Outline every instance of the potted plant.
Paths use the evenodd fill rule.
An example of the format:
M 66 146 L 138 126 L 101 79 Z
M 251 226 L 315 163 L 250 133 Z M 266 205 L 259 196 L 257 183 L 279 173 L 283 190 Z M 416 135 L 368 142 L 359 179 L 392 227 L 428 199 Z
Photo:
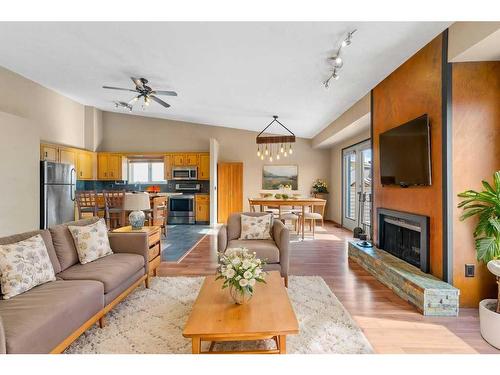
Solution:
M 313 184 L 312 187 L 313 194 L 315 197 L 324 195 L 328 194 L 328 187 L 327 183 L 323 180 L 319 179 L 316 179 Z
M 483 179 L 482 183 L 484 190 L 480 192 L 469 190 L 457 195 L 464 200 L 457 207 L 465 209 L 460 218 L 462 220 L 472 217 L 477 217 L 478 221 L 473 234 L 475 239 L 475 246 L 477 254 L 477 259 L 487 264 L 488 270 L 496 276 L 499 289 L 497 299 L 486 299 L 481 301 L 479 307 L 480 327 L 483 338 L 496 348 L 500 348 L 500 171 L 496 171 L 493 177 L 493 186 Z
M 257 258 L 255 252 L 251 253 L 245 248 L 231 248 L 219 254 L 219 265 L 216 280 L 223 279 L 222 289 L 229 287 L 230 294 L 236 304 L 245 304 L 249 302 L 253 295 L 256 282 L 265 283 L 265 273 L 263 269 L 265 262 Z

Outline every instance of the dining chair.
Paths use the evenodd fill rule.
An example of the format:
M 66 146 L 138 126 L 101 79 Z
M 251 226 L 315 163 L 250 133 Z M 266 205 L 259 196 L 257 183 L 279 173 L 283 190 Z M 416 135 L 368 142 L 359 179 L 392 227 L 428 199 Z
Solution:
M 126 226 L 126 214 L 124 208 L 125 194 L 125 190 L 114 190 L 110 191 L 103 191 L 105 202 L 106 222 L 109 230 L 115 229 L 121 227 Z
M 96 191 L 92 190 L 85 191 L 76 191 L 76 200 L 79 220 L 89 216 L 84 214 L 91 214 L 90 216 L 98 217 L 99 208 Z
M 160 226 L 165 237 L 167 233 L 166 225 L 167 217 L 167 196 L 163 197 L 157 197 L 153 198 L 152 203 L 153 201 L 152 208 L 152 226 Z
M 281 204 L 278 208 L 279 212 L 278 217 L 285 225 L 287 220 L 291 220 L 293 224 L 296 232 L 299 234 L 299 220 L 300 216 L 295 212 L 293 210 L 293 206 L 281 206 Z
M 316 221 L 321 219 L 322 227 L 324 226 L 324 213 L 326 205 L 326 201 L 323 202 L 313 203 L 307 213 L 306 211 L 304 215 L 304 220 L 309 220 L 310 222 L 310 227 L 309 225 L 310 230 L 312 230 L 313 237 L 314 239 L 315 233 Z

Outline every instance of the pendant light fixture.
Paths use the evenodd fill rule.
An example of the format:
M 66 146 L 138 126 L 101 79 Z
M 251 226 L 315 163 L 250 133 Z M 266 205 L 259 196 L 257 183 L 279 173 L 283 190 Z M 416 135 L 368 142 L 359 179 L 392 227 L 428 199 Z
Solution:
M 294 133 L 292 132 L 278 120 L 278 116 L 274 115 L 272 121 L 260 132 L 256 138 L 256 142 L 258 146 L 257 156 L 262 160 L 264 160 L 264 156 L 269 156 L 268 160 L 272 163 L 274 159 L 280 160 L 280 154 L 286 157 L 292 154 L 292 143 L 295 143 L 296 138 Z M 266 130 L 274 123 L 276 123 L 286 130 L 290 135 L 278 135 L 280 136 L 263 135 Z

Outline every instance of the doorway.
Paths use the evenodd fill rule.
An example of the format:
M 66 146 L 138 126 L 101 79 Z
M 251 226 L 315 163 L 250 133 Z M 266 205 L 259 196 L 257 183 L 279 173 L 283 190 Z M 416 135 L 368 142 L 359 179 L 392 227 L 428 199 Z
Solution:
M 352 231 L 357 226 L 363 227 L 365 233 L 371 234 L 371 217 L 372 171 L 372 153 L 370 140 L 366 140 L 346 148 L 342 150 L 342 167 L 343 171 L 342 176 L 342 226 Z

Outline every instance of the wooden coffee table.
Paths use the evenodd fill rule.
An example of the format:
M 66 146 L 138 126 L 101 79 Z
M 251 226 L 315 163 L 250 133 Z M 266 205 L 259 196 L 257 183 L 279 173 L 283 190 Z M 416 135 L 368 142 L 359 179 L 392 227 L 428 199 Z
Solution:
M 286 336 L 290 334 L 299 334 L 298 323 L 279 272 L 273 271 L 266 274 L 266 284 L 258 283 L 255 288 L 254 295 L 249 303 L 244 305 L 236 305 L 229 294 L 229 289 L 221 290 L 222 280 L 215 281 L 215 276 L 206 277 L 191 312 L 183 332 L 183 336 L 192 339 L 192 353 L 196 354 L 205 353 L 244 353 L 255 354 L 259 353 L 274 354 L 286 354 Z M 277 349 L 228 352 L 213 352 L 214 342 L 225 341 L 240 341 L 274 339 Z M 209 351 L 201 352 L 201 341 L 212 341 Z

